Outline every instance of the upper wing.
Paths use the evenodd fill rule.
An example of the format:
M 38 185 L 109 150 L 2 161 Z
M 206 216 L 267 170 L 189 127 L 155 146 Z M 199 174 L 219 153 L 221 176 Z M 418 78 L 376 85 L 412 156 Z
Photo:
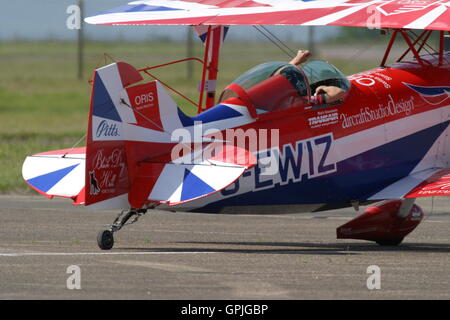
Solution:
M 450 196 L 450 169 L 446 168 L 444 169 L 430 169 L 418 172 L 401 179 L 398 181 L 390 185 L 376 194 L 369 198 L 369 200 L 394 199 L 399 198 L 417 198 L 422 197 L 445 196 Z
M 379 28 L 400 28 L 442 30 L 450 31 L 450 2 L 446 0 L 377 0 L 371 1 L 355 0 L 193 0 L 149 0 L 145 1 L 135 1 L 128 4 L 85 19 L 86 23 L 97 24 L 136 25 L 315 25 L 319 26 L 326 25 Z

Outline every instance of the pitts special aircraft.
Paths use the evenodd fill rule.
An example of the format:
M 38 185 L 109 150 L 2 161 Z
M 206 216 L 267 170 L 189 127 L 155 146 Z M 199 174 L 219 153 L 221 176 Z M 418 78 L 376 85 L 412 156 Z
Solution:
M 113 233 L 151 209 L 213 213 L 266 213 L 313 212 L 374 203 L 359 216 L 337 229 L 337 237 L 375 241 L 381 245 L 396 245 L 420 223 L 424 212 L 413 202 L 419 197 L 450 195 L 450 56 L 448 39 L 450 31 L 450 2 L 429 0 L 364 1 L 360 0 L 307 1 L 283 0 L 152 0 L 134 2 L 86 19 L 87 23 L 109 25 L 193 25 L 205 45 L 204 59 L 191 58 L 203 64 L 197 115 L 192 117 L 185 114 L 168 94 L 166 84 L 157 80 L 143 82 L 143 74 L 151 75 L 152 67 L 137 69 L 121 61 L 94 70 L 86 147 L 44 152 L 27 157 L 23 166 L 23 177 L 30 186 L 49 198 L 56 196 L 69 198 L 92 209 L 118 209 L 123 210 L 108 230 L 101 231 L 97 238 L 100 249 L 111 249 L 114 242 Z M 229 25 L 327 25 L 377 28 L 392 36 L 379 67 L 347 77 L 326 61 L 313 60 L 297 67 L 284 62 L 268 62 L 252 68 L 230 84 L 216 101 L 215 90 L 220 48 Z M 344 98 L 334 103 L 313 103 L 317 86 L 337 86 L 345 91 Z M 385 65 L 397 38 L 405 43 L 405 53 L 392 65 Z M 432 44 L 432 32 L 437 33 L 436 49 Z M 405 60 L 406 54 L 412 54 L 411 60 Z M 244 143 L 235 143 L 244 135 Z

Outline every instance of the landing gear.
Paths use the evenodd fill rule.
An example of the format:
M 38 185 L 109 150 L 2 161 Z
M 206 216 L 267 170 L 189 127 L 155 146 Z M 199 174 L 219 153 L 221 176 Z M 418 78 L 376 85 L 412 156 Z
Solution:
M 398 246 L 408 234 L 412 232 L 422 220 L 424 216 L 423 210 L 418 205 L 414 204 L 414 198 L 408 198 L 404 199 L 391 199 L 380 202 L 365 209 L 362 214 L 352 220 L 341 226 L 337 230 L 337 239 L 354 239 L 374 241 L 381 246 Z
M 98 246 L 103 250 L 109 250 L 113 247 L 114 243 L 114 239 L 113 234 L 114 233 L 109 230 L 104 230 L 99 232 L 97 238 Z
M 120 230 L 123 226 L 134 223 L 138 220 L 140 216 L 144 215 L 148 209 L 132 209 L 128 211 L 122 211 L 117 217 L 112 224 L 109 229 L 105 230 L 99 232 L 97 238 L 97 242 L 100 249 L 105 250 L 110 250 L 114 244 L 114 240 L 113 233 Z M 132 216 L 133 218 L 129 223 L 128 221 Z

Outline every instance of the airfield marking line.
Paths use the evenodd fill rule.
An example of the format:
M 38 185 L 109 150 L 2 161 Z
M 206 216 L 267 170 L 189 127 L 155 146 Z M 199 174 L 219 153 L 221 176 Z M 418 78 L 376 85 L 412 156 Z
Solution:
M 217 252 L 199 251 L 190 251 L 186 252 L 76 252 L 72 253 L 54 252 L 45 252 L 11 253 L 0 253 L 0 257 L 13 257 L 34 256 L 67 256 L 90 255 L 161 255 L 184 254 L 206 254 L 215 253 Z
M 198 234 L 213 234 L 232 235 L 243 235 L 241 234 L 250 235 L 260 235 L 260 233 L 256 232 L 251 232 L 253 233 L 242 231 L 244 232 L 231 232 L 211 231 L 197 231 L 179 230 L 159 229 L 153 229 L 152 232 L 156 232 L 175 233 L 179 233 Z

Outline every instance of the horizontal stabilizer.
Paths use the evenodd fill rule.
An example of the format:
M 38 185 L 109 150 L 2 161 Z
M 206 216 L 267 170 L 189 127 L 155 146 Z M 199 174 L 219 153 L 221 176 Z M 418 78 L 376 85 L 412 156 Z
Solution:
M 84 203 L 84 193 L 85 181 L 84 177 L 85 167 L 85 148 L 77 148 L 73 149 L 58 150 L 36 154 L 26 158 L 22 168 L 22 175 L 26 182 L 34 189 L 40 193 L 50 198 L 55 196 L 68 198 L 72 198 L 76 204 Z
M 233 183 L 248 169 L 252 167 L 256 164 L 256 159 L 254 155 L 248 151 L 231 146 L 226 146 L 219 154 L 213 157 L 192 163 L 180 163 L 172 162 L 166 163 L 148 162 L 144 162 L 140 164 L 129 195 L 129 202 L 134 207 L 140 208 L 145 202 L 156 203 L 166 203 L 170 205 L 176 205 L 204 197 L 218 192 Z

